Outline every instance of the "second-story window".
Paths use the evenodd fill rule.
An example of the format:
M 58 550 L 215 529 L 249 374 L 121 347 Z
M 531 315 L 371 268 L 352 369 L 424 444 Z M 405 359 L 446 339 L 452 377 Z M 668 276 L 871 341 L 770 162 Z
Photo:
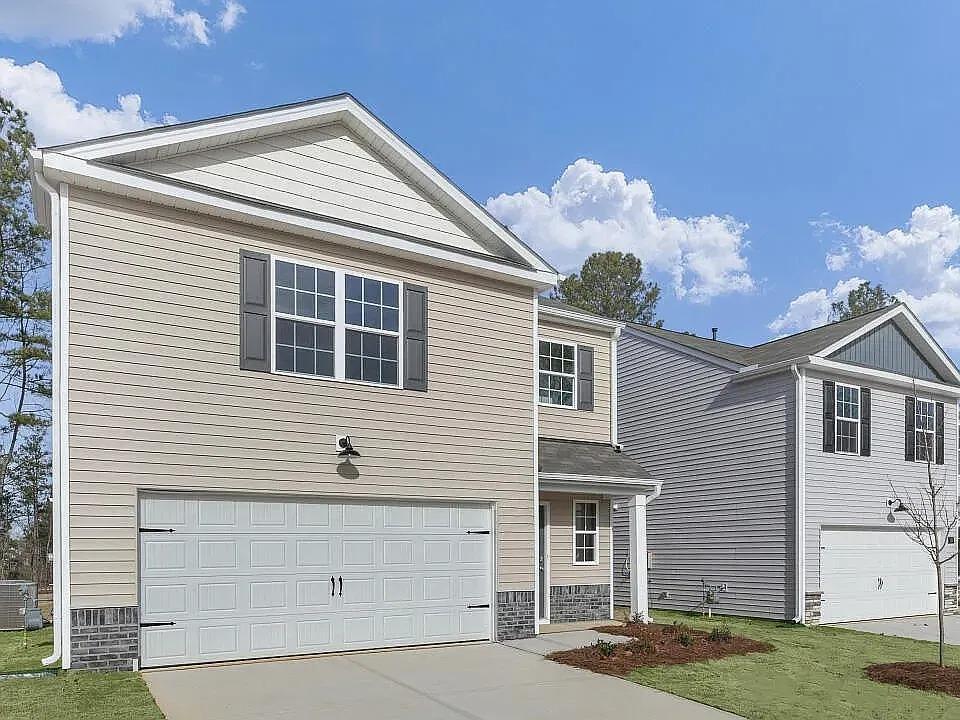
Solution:
M 844 385 L 837 383 L 836 388 L 836 452 L 855 454 L 859 453 L 860 419 L 860 387 Z
M 936 407 L 934 402 L 917 398 L 915 405 L 915 460 L 925 462 L 935 460 Z
M 569 407 L 575 407 L 576 364 L 576 348 L 575 344 L 540 340 L 539 345 L 539 403 Z

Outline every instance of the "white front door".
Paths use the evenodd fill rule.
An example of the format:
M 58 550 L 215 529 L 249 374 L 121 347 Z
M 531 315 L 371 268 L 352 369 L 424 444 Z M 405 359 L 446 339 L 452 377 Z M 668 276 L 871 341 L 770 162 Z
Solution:
M 460 503 L 353 502 L 318 499 L 302 500 L 159 493 L 140 498 L 140 569 L 141 663 L 144 667 L 393 646 L 487 639 L 491 637 L 491 508 Z
M 935 571 L 927 553 L 900 530 L 863 530 L 838 529 L 821 531 L 821 582 L 822 588 L 821 622 L 825 623 L 909 616 L 935 613 L 937 608 Z

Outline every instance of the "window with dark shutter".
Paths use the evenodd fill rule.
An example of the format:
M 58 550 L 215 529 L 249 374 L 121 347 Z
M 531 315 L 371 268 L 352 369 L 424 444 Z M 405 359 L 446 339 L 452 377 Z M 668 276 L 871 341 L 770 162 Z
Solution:
M 404 377 L 403 388 L 410 390 L 427 391 L 428 361 L 427 322 L 427 288 L 422 286 L 404 285 Z
M 870 456 L 871 452 L 871 392 L 870 388 L 860 387 L 860 456 Z
M 944 404 L 941 402 L 936 402 L 936 426 L 935 430 L 936 440 L 935 463 L 939 465 L 943 465 L 945 461 L 944 446 Z
M 908 396 L 905 399 L 905 413 L 904 417 L 905 423 L 905 460 L 910 461 L 914 461 L 916 457 L 916 451 L 915 447 L 916 437 L 915 429 L 916 415 L 916 411 L 915 398 Z
M 588 411 L 594 411 L 594 348 L 589 346 L 577 345 L 577 406 L 579 410 Z
M 270 372 L 271 332 L 270 305 L 271 298 L 270 279 L 270 256 L 245 250 L 241 250 L 239 259 L 240 267 L 240 325 L 239 366 L 243 370 Z
M 835 385 L 834 381 L 824 380 L 822 393 L 823 403 L 823 451 L 831 453 L 835 452 L 835 434 L 836 430 L 835 423 L 836 402 Z

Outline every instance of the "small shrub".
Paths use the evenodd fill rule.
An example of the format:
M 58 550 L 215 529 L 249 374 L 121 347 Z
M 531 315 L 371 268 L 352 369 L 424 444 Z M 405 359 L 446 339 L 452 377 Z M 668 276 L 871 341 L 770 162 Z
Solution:
M 685 647 L 689 646 L 693 643 L 692 628 L 685 623 L 679 621 L 675 621 L 672 627 L 672 630 L 674 638 L 677 642 Z
M 650 639 L 644 638 L 636 640 L 632 644 L 632 648 L 638 652 L 647 653 L 652 653 L 656 652 L 656 647 Z
M 645 625 L 644 618 L 640 613 L 634 613 L 628 620 L 626 624 L 632 626 L 636 626 Z
M 707 638 L 712 642 L 727 642 L 731 640 L 733 635 L 731 630 L 725 623 L 712 629 Z
M 617 647 L 617 643 L 598 638 L 594 644 L 594 648 L 604 657 L 609 657 L 613 654 Z

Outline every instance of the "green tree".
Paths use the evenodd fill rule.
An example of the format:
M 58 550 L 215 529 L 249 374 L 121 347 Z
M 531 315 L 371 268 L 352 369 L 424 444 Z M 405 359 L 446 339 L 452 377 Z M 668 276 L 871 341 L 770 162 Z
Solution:
M 847 299 L 832 303 L 831 307 L 832 315 L 835 320 L 845 320 L 876 310 L 889 306 L 898 301 L 879 284 L 874 286 L 868 281 L 864 281 L 848 293 Z
M 44 437 L 49 424 L 51 351 L 50 328 L 51 298 L 48 276 L 48 243 L 45 231 L 35 220 L 30 194 L 29 159 L 35 140 L 28 129 L 26 115 L 8 100 L 0 96 L 0 487 L 0 530 L 5 536 L 0 542 L 0 555 L 7 548 L 10 534 L 22 533 L 24 498 L 20 496 L 23 488 L 15 479 L 14 464 L 24 444 Z M 9 562 L 0 565 L 0 573 L 10 572 Z
M 613 319 L 650 325 L 661 326 L 663 322 L 656 320 L 656 306 L 660 297 L 660 289 L 656 283 L 644 279 L 642 262 L 631 253 L 610 251 L 594 253 L 585 260 L 579 274 L 573 273 L 559 282 L 553 293 L 553 297 L 589 312 Z
M 51 460 L 46 444 L 45 428 L 35 427 L 30 430 L 17 448 L 8 470 L 15 493 L 19 523 L 18 531 L 20 538 L 18 545 L 19 575 L 43 586 L 50 581 L 47 555 L 51 548 Z

